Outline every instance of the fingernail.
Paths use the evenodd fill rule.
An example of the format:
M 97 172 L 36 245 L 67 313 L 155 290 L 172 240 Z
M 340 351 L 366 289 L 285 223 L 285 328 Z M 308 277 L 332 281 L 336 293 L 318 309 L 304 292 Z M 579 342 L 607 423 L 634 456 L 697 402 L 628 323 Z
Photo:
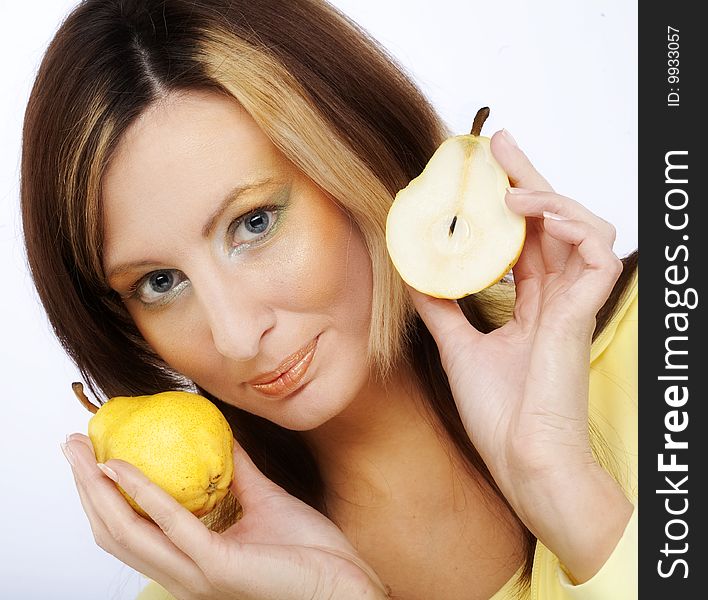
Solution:
M 544 218 L 548 218 L 554 220 L 567 220 L 569 219 L 565 217 L 555 213 L 547 211 L 543 211 L 543 214 Z
M 502 134 L 508 143 L 515 147 L 519 147 L 516 141 L 512 135 L 510 134 L 508 130 L 504 129 L 502 129 Z
M 527 194 L 532 193 L 532 190 L 530 190 L 523 188 L 507 187 L 506 189 L 508 193 L 513 194 Z
M 106 465 L 102 463 L 97 463 L 97 467 L 108 477 L 115 482 L 117 482 L 117 476 L 116 472 Z
M 70 449 L 67 444 L 62 442 L 60 445 L 62 451 L 65 457 L 71 466 L 74 467 L 75 465 L 75 460 L 73 455 Z

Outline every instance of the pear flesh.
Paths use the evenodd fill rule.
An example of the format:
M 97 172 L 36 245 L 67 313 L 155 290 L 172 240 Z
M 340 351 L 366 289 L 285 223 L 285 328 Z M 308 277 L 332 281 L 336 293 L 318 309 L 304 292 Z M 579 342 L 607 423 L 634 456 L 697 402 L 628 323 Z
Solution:
M 170 391 L 148 396 L 117 396 L 105 402 L 89 421 L 88 431 L 98 462 L 103 463 L 111 459 L 121 459 L 137 467 L 153 482 L 170 494 L 183 506 L 199 518 L 211 512 L 226 495 L 234 474 L 233 457 L 233 438 L 231 428 L 222 413 L 212 402 L 200 395 L 181 391 Z M 139 505 L 118 486 L 121 492 L 136 511 L 144 517 L 150 518 Z
M 504 199 L 509 182 L 506 174 L 491 153 L 490 139 L 479 135 L 468 134 L 450 137 L 442 143 L 430 159 L 423 172 L 397 194 L 389 211 L 386 226 L 387 247 L 392 261 L 401 276 L 411 287 L 434 297 L 456 299 L 475 293 L 499 281 L 517 261 L 524 243 L 526 231 L 525 218 L 513 212 L 507 207 Z

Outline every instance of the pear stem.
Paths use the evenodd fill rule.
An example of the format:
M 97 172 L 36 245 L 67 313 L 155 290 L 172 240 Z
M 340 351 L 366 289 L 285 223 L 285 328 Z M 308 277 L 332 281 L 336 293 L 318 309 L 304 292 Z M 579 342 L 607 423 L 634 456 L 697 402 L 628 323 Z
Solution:
M 93 414 L 97 413 L 99 409 L 94 404 L 90 402 L 83 390 L 83 384 L 80 382 L 72 382 L 72 388 L 76 396 L 83 406 Z
M 481 134 L 481 130 L 484 124 L 490 113 L 489 107 L 481 107 L 477 113 L 474 119 L 471 131 L 471 135 L 475 136 L 479 136 Z

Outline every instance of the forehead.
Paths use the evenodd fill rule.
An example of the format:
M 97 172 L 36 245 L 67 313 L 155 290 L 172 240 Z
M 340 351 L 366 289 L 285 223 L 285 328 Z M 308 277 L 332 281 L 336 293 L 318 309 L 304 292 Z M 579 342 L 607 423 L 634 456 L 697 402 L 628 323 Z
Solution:
M 104 255 L 108 256 L 124 237 L 140 238 L 146 223 L 170 225 L 170 220 L 176 226 L 204 214 L 204 208 L 211 206 L 237 185 L 263 179 L 287 168 L 288 163 L 244 109 L 232 98 L 213 92 L 194 91 L 175 94 L 153 105 L 128 128 L 117 147 L 104 177 L 102 189 L 102 205 L 104 225 Z
M 170 188 L 179 188 L 181 183 L 196 180 L 206 184 L 225 170 L 245 179 L 259 170 L 259 162 L 266 166 L 283 160 L 276 149 L 250 116 L 235 100 L 213 92 L 186 92 L 167 97 L 147 109 L 125 132 L 114 153 L 104 178 L 103 195 L 107 203 L 127 195 L 129 191 L 142 195 L 162 188 L 171 182 Z

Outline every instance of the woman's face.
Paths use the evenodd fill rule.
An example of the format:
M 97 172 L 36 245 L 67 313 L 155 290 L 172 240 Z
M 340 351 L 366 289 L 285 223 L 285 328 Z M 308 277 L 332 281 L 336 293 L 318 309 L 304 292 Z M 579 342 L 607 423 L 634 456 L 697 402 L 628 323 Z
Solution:
M 125 134 L 109 167 L 103 186 L 105 232 L 104 265 L 111 287 L 119 293 L 146 341 L 170 366 L 222 400 L 293 430 L 312 429 L 344 409 L 368 380 L 367 346 L 372 294 L 371 262 L 361 237 L 347 215 L 325 193 L 291 165 L 235 100 L 209 92 L 188 92 L 152 106 Z

